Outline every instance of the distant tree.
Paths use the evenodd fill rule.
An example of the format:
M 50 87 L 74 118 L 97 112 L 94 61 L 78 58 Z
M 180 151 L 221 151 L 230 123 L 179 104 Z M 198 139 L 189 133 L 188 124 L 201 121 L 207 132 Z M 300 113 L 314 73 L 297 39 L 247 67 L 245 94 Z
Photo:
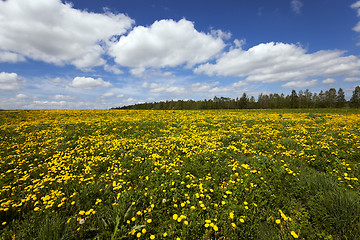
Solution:
M 308 90 L 310 89 L 306 89 L 304 93 L 303 105 L 305 108 L 309 108 L 313 106 L 312 97 L 312 93 Z
M 304 108 L 304 103 L 305 103 L 304 99 L 305 101 L 304 96 L 304 94 L 302 90 L 299 90 L 298 94 L 299 108 Z
M 326 95 L 323 91 L 322 89 L 318 95 L 318 98 L 316 103 L 316 107 L 323 108 L 325 108 L 327 106 L 326 103 Z
M 249 104 L 248 105 L 249 107 L 247 108 L 253 109 L 258 108 L 257 105 L 257 103 L 254 96 L 251 96 L 249 100 Z
M 299 99 L 297 94 L 295 90 L 292 90 L 290 97 L 290 107 L 293 108 L 298 108 L 299 106 Z
M 336 106 L 336 96 L 337 98 L 336 89 L 334 88 L 330 88 L 329 90 L 325 92 L 325 97 L 326 107 L 328 107 L 332 108 Z
M 269 106 L 269 96 L 266 94 L 260 93 L 260 95 L 258 97 L 258 107 L 264 109 L 268 108 Z
M 339 88 L 338 93 L 337 91 L 336 103 L 336 107 L 341 108 L 345 106 L 346 102 L 345 96 L 344 92 L 342 88 Z
M 357 86 L 353 92 L 353 94 L 350 100 L 350 103 L 352 107 L 359 108 L 360 106 L 360 86 Z
M 239 100 L 238 102 L 239 104 L 238 103 L 239 108 L 243 109 L 247 108 L 249 101 L 249 99 L 247 95 L 245 94 L 247 93 L 243 93 L 243 94 Z

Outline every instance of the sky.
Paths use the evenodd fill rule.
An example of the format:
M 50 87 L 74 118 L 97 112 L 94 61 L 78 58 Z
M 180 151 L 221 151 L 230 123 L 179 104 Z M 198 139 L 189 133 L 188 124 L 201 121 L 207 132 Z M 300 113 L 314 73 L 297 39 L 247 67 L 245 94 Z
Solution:
M 145 102 L 186 99 L 200 100 L 213 98 L 214 96 L 236 98 L 245 93 L 256 98 L 259 94 L 279 93 L 290 94 L 292 90 L 309 90 L 314 93 L 331 88 L 344 89 L 347 100 L 351 97 L 353 89 L 360 84 L 360 1 L 340 0 L 192 0 L 66 0 L 0 0 L 0 109 L 105 109 Z

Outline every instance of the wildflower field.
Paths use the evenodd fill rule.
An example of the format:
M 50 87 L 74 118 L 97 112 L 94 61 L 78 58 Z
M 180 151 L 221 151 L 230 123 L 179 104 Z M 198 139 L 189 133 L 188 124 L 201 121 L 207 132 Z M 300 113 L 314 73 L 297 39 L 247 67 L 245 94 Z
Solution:
M 97 110 L 75 111 L 0 111 L 0 239 L 297 239 L 360 239 L 360 199 L 359 195 L 360 157 L 360 111 L 352 109 L 322 110 L 260 110 L 176 111 Z

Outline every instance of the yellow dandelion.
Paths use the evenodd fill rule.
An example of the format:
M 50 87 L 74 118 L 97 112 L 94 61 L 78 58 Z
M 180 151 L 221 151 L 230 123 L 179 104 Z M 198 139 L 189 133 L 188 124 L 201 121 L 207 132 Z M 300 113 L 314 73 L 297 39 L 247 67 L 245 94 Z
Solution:
M 291 231 L 291 235 L 295 238 L 297 239 L 298 237 L 298 235 L 293 231 Z

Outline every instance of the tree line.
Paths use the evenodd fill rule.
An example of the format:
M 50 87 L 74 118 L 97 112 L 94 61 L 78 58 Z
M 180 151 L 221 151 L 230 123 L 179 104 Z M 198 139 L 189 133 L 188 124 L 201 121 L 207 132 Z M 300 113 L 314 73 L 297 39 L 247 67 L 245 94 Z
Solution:
M 290 95 L 278 94 L 276 93 L 272 94 L 260 94 L 256 102 L 254 96 L 249 97 L 245 92 L 242 96 L 234 99 L 225 97 L 215 97 L 211 99 L 200 100 L 196 101 L 192 100 L 176 100 L 144 103 L 112 108 L 115 109 L 138 109 L 171 110 L 183 110 L 187 109 L 191 110 L 204 109 L 260 109 L 293 108 L 343 108 L 345 107 L 360 108 L 360 86 L 357 86 L 353 92 L 350 102 L 346 100 L 344 91 L 341 87 L 336 91 L 335 87 L 325 91 L 321 90 L 320 93 L 313 93 L 308 90 L 302 91 L 297 92 L 293 89 Z

